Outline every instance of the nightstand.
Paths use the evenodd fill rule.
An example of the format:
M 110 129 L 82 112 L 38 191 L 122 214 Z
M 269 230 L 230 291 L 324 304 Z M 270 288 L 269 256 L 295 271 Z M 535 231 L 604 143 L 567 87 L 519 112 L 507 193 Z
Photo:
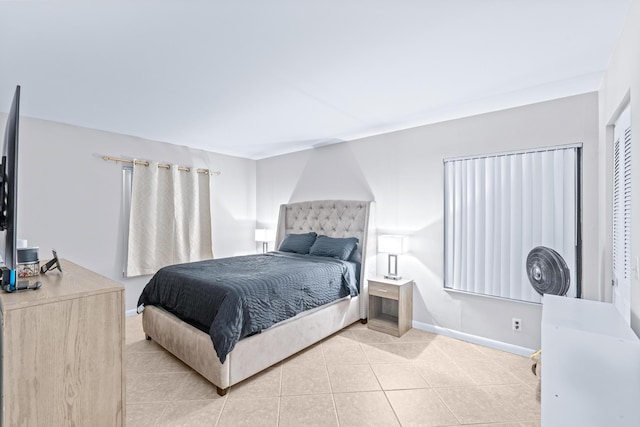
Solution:
M 412 312 L 413 300 L 412 296 L 413 286 L 413 280 L 409 279 L 392 280 L 379 277 L 380 278 L 368 279 L 369 307 L 368 328 L 400 337 L 408 330 L 412 327 Z

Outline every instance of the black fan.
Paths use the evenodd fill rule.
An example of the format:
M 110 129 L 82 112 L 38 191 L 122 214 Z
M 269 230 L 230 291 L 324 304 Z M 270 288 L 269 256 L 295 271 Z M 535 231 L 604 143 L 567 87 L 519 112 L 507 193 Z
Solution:
M 527 275 L 532 286 L 540 295 L 549 294 L 563 296 L 567 294 L 570 284 L 570 272 L 568 267 L 562 256 L 557 252 L 549 247 L 539 246 L 531 250 L 527 257 L 526 264 Z

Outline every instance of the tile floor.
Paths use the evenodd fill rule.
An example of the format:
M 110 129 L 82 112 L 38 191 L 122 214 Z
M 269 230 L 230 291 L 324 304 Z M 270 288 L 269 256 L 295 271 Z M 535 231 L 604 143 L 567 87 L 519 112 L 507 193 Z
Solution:
M 413 329 L 400 338 L 372 331 L 359 323 L 332 336 L 318 344 L 231 388 L 225 397 L 218 397 L 215 387 L 155 343 L 144 339 L 140 316 L 127 318 L 126 328 L 127 398 L 127 427 L 160 426 L 296 426 L 454 426 L 472 424 L 476 426 L 531 427 L 540 425 L 540 405 L 536 397 L 537 378 L 531 374 L 530 359 Z

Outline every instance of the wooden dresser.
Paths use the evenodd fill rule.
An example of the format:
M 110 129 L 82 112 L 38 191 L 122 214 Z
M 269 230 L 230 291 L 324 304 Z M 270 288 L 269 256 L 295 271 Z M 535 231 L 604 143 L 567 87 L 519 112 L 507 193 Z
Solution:
M 125 426 L 124 290 L 121 285 L 66 260 L 61 260 L 62 274 L 56 270 L 29 280 L 42 282 L 41 289 L 7 293 L 0 291 L 0 309 L 1 405 L 2 409 L 1 426 Z

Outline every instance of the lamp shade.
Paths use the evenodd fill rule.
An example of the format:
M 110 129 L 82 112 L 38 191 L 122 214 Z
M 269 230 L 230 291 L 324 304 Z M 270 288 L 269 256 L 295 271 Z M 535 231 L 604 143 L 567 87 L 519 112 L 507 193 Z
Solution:
M 275 230 L 265 229 L 256 229 L 255 232 L 255 241 L 258 242 L 270 242 L 274 240 L 275 238 Z
M 401 254 L 406 251 L 406 247 L 405 243 L 406 239 L 405 236 L 395 235 L 382 235 L 378 237 L 378 252 L 394 254 Z

